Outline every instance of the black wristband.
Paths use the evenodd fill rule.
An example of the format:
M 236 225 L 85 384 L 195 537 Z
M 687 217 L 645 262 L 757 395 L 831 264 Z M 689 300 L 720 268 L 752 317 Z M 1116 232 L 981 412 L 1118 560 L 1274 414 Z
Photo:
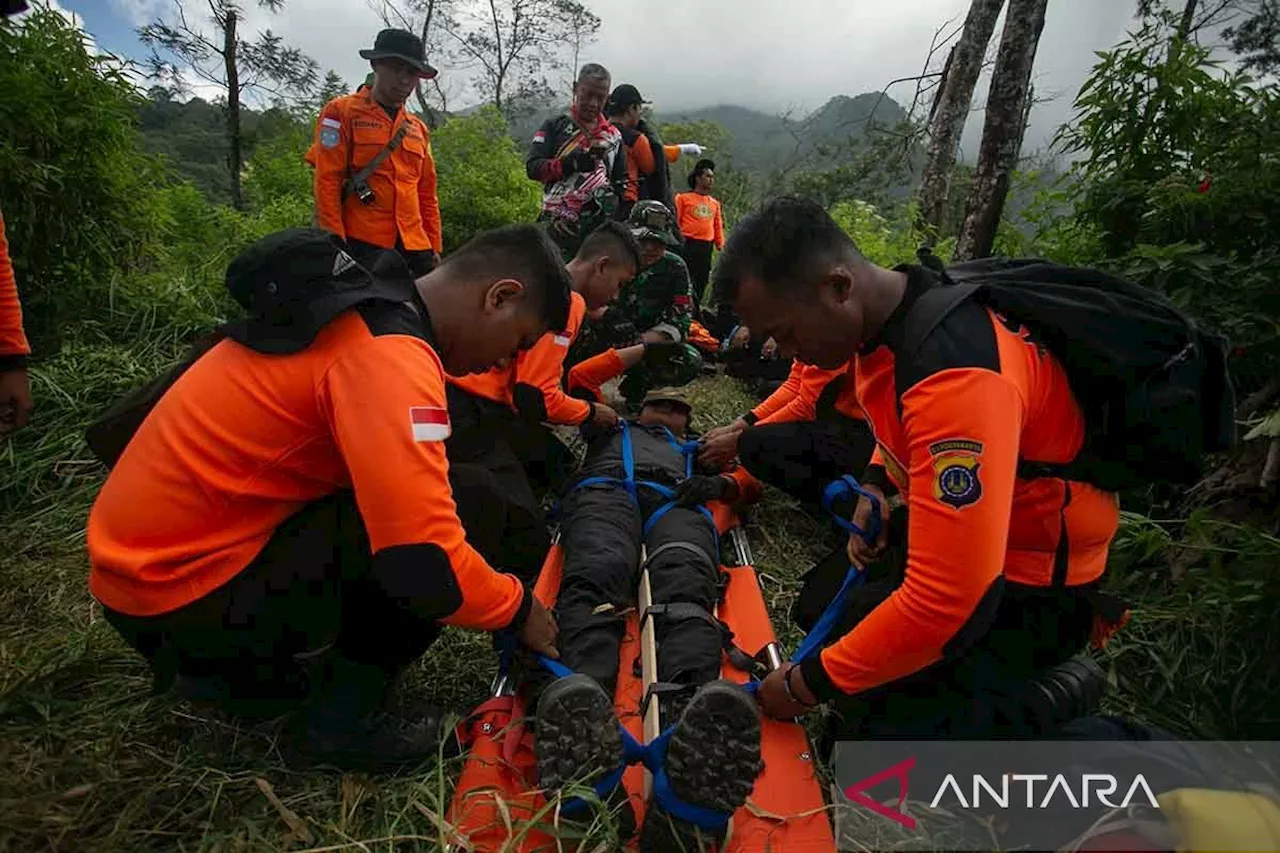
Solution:
M 807 708 L 815 707 L 817 703 L 809 703 L 804 701 L 797 696 L 792 688 L 791 681 L 792 676 L 796 670 L 801 667 L 793 666 L 789 668 L 784 676 L 784 688 L 789 698 L 795 703 Z M 801 672 L 803 676 L 803 670 Z
M 830 702 L 845 694 L 833 684 L 823 665 L 821 653 L 816 653 L 802 661 L 800 665 L 801 673 L 805 680 L 806 685 L 819 702 Z
M 759 417 L 752 411 L 751 411 L 741 416 L 743 421 L 747 423 L 748 426 L 754 426 L 759 421 Z
M 594 422 L 597 410 L 595 402 L 588 400 L 586 400 L 589 409 L 587 417 L 583 421 L 584 424 Z
M 513 633 L 519 633 L 523 628 L 531 611 L 533 600 L 533 595 L 532 588 L 522 583 L 523 595 L 521 603 L 511 621 L 505 628 Z
M 865 470 L 861 481 L 863 486 L 874 486 L 878 488 L 882 491 L 886 491 L 889 485 L 889 481 L 885 466 L 872 464 L 868 466 Z
M 6 372 L 12 370 L 25 369 L 29 360 L 26 354 L 13 354 L 11 355 L 0 355 L 0 372 Z

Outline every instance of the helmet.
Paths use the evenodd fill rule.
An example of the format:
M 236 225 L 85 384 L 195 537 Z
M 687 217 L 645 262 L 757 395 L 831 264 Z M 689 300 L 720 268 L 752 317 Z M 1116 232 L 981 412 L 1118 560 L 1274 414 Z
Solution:
M 636 203 L 627 221 L 636 239 L 654 239 L 659 240 L 672 247 L 679 248 L 682 244 L 674 214 L 662 202 L 655 200 L 646 200 Z

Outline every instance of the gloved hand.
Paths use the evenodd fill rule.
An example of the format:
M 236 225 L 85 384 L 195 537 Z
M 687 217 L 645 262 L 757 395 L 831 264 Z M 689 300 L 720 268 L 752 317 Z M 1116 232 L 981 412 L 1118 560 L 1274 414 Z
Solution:
M 676 506 L 690 508 L 715 500 L 722 500 L 730 497 L 730 489 L 734 484 L 732 480 L 720 475 L 693 475 L 676 486 L 674 499 Z
M 694 143 L 685 143 L 678 146 L 683 155 L 692 156 L 701 156 L 704 150 L 701 145 Z
M 645 365 L 651 367 L 661 366 L 668 363 L 674 358 L 682 354 L 683 344 L 678 341 L 665 339 L 648 341 L 643 344 L 645 348 L 643 358 Z
M 564 175 L 579 173 L 584 174 L 589 174 L 595 171 L 599 161 L 587 151 L 580 149 L 576 149 L 560 159 Z

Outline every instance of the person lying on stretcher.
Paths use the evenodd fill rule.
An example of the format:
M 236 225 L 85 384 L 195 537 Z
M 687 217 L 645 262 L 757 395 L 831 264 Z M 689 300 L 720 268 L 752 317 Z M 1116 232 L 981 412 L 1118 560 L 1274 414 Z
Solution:
M 692 407 L 675 388 L 648 392 L 637 418 L 591 440 L 581 475 L 566 495 L 562 507 L 563 578 L 556 608 L 560 662 L 575 673 L 545 685 L 536 701 L 536 739 L 541 786 L 551 792 L 573 784 L 596 786 L 623 763 L 623 745 L 613 704 L 626 611 L 635 607 L 642 568 L 647 569 L 653 605 L 667 605 L 654 616 L 658 675 L 644 702 L 657 701 L 664 730 L 675 724 L 665 762 L 672 793 L 683 803 L 728 815 L 744 803 L 762 768 L 760 756 L 761 717 L 754 699 L 733 682 L 719 680 L 722 650 L 731 636 L 713 614 L 720 593 L 717 530 L 703 502 L 714 498 L 733 501 L 758 497 L 760 486 L 744 470 L 712 475 L 691 474 L 697 444 L 686 442 Z M 668 815 L 657 802 L 649 806 L 639 842 L 642 850 L 697 849 L 695 827 Z M 623 832 L 635 832 L 629 806 L 621 806 Z M 624 792 L 599 792 L 613 805 L 627 803 Z

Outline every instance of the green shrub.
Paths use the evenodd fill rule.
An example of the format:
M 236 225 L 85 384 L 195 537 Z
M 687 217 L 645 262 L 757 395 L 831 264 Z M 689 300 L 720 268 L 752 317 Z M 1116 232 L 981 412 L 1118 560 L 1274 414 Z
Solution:
M 59 13 L 38 2 L 29 17 L 0 21 L 0 90 L 9 94 L 0 100 L 0 192 L 14 264 L 26 310 L 26 324 L 38 353 L 54 348 L 70 323 L 94 317 L 108 298 L 111 285 L 123 271 L 133 269 L 153 241 L 161 215 L 153 188 L 161 176 L 157 162 L 140 152 L 135 125 L 139 94 L 118 61 L 90 54 L 80 31 Z
M 541 187 L 526 176 L 523 159 L 509 133 L 505 121 L 493 106 L 486 106 L 470 116 L 453 119 L 433 134 L 433 150 L 438 173 L 438 194 L 443 225 L 444 249 L 450 250 L 458 248 L 478 232 L 509 224 L 535 220 L 540 208 Z

